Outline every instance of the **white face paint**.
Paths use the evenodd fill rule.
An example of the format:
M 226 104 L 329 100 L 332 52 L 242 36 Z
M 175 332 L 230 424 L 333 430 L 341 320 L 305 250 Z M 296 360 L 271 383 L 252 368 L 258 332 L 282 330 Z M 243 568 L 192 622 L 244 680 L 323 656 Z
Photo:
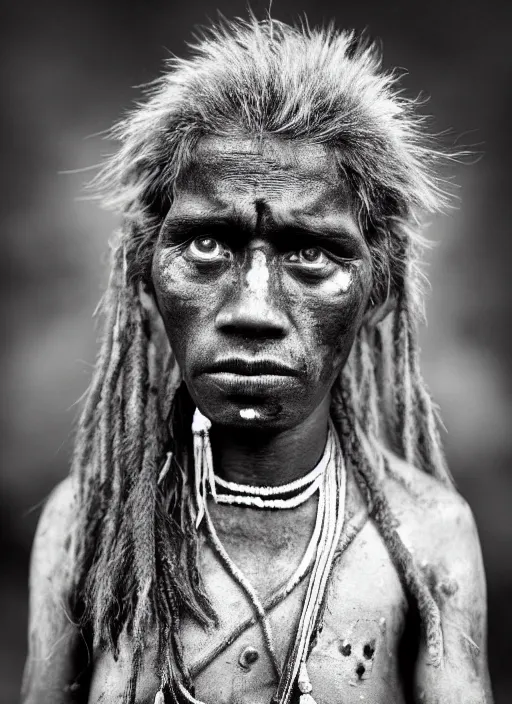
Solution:
M 323 283 L 323 288 L 334 295 L 347 292 L 353 283 L 353 273 L 351 268 L 340 268 Z
M 242 418 L 246 420 L 254 420 L 258 415 L 257 411 L 255 409 L 249 408 L 245 408 L 247 409 L 242 409 L 238 412 Z
M 260 299 L 265 296 L 269 278 L 269 271 L 267 265 L 265 253 L 257 249 L 252 255 L 251 266 L 246 277 L 246 282 L 249 289 L 252 294 Z
M 333 277 L 335 284 L 339 287 L 340 291 L 345 292 L 349 289 L 352 284 L 353 279 L 351 270 L 339 269 Z

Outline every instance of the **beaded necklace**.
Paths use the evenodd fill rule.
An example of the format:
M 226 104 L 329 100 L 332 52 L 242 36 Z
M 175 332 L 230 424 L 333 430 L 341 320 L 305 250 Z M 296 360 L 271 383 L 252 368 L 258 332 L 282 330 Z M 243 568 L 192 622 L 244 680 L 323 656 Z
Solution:
M 345 512 L 346 472 L 337 435 L 331 423 L 323 456 L 317 466 L 305 476 L 287 484 L 274 487 L 247 486 L 227 481 L 215 476 L 209 434 L 210 422 L 196 409 L 192 425 L 194 448 L 195 476 L 196 527 L 204 520 L 209 539 L 230 575 L 246 594 L 258 617 L 262 628 L 265 644 L 279 681 L 278 688 L 273 700 L 279 704 L 289 704 L 295 682 L 301 694 L 299 704 L 315 704 L 306 664 L 311 638 L 314 630 L 332 566 L 335 550 L 340 538 Z M 313 563 L 295 640 L 282 670 L 276 655 L 270 622 L 259 597 L 254 588 L 228 555 L 217 534 L 207 507 L 208 490 L 216 502 L 270 509 L 294 508 L 304 502 L 318 490 L 319 496 L 315 526 L 309 543 L 299 565 L 290 578 L 285 588 L 290 591 L 303 577 Z M 155 704 L 165 704 L 164 691 L 171 683 L 166 672 L 162 678 L 162 685 L 155 698 Z M 193 704 L 204 704 L 192 696 L 182 684 L 178 682 L 179 692 L 185 700 Z M 218 492 L 216 487 L 232 492 L 227 494 Z
M 320 489 L 324 474 L 329 458 L 325 451 L 317 466 L 306 475 L 294 481 L 283 485 L 267 487 L 240 484 L 228 481 L 214 475 L 215 486 L 226 489 L 231 493 L 221 493 L 216 490 L 216 502 L 221 503 L 267 509 L 281 509 L 294 508 L 302 504 Z

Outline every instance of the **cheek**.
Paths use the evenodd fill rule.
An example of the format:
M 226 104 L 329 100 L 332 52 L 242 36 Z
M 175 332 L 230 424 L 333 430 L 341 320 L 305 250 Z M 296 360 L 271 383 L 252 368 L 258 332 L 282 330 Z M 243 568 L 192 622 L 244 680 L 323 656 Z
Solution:
M 212 302 L 207 287 L 198 286 L 195 277 L 191 276 L 187 263 L 182 259 L 165 250 L 161 251 L 156 250 L 152 267 L 152 274 L 153 284 L 158 305 L 171 345 L 176 353 L 185 348 L 188 340 L 201 324 L 201 316 Z
M 296 302 L 296 322 L 298 330 L 303 329 L 304 343 L 308 350 L 309 359 L 314 360 L 318 375 L 322 380 L 336 376 L 346 360 L 362 320 L 370 287 L 370 279 L 361 267 L 354 266 L 349 269 L 341 269 L 320 286 L 306 291 Z
M 360 319 L 360 312 L 364 308 L 365 302 L 364 288 L 358 271 L 352 267 L 348 269 L 344 269 L 337 272 L 322 286 L 320 303 L 324 310 L 324 315 L 318 315 L 318 330 L 322 342 L 334 350 L 339 344 L 345 345 L 346 337 L 357 330 Z

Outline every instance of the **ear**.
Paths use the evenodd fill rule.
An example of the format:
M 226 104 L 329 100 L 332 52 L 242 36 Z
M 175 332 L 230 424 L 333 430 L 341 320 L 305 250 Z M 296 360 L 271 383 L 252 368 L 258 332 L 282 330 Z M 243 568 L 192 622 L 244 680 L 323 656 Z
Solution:
M 362 326 L 370 328 L 374 327 L 383 320 L 396 308 L 396 297 L 390 293 L 384 301 L 376 305 L 370 304 L 363 317 Z

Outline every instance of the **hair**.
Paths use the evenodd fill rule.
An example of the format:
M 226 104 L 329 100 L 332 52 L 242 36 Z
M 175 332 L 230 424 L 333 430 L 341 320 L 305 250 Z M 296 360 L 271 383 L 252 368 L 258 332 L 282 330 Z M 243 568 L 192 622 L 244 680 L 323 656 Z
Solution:
M 382 485 L 386 461 L 377 438 L 383 438 L 397 454 L 446 485 L 451 485 L 440 441 L 436 410 L 420 373 L 417 328 L 422 316 L 421 277 L 417 263 L 422 246 L 420 214 L 437 212 L 446 201 L 435 167 L 444 156 L 430 143 L 414 101 L 404 97 L 397 86 L 398 74 L 383 71 L 377 46 L 352 32 L 289 26 L 274 20 L 258 21 L 252 17 L 247 21 L 222 22 L 205 32 L 192 48 L 191 59 L 169 59 L 164 75 L 149 86 L 147 98 L 113 129 L 120 148 L 107 162 L 95 182 L 110 205 L 122 214 L 122 226 L 112 244 L 112 273 L 100 308 L 103 321 L 101 347 L 78 425 L 72 467 L 78 485 L 76 534 L 75 597 L 93 634 L 94 645 L 118 654 L 120 634 L 126 629 L 133 644 L 132 670 L 123 701 L 132 704 L 149 631 L 157 633 L 159 663 L 163 665 L 171 643 L 172 666 L 185 684 L 190 684 L 180 645 L 180 619 L 187 613 L 205 626 L 216 620 L 197 566 L 198 537 L 194 521 L 190 423 L 193 409 L 151 294 L 151 260 L 159 229 L 172 203 L 175 182 L 189 163 L 198 142 L 206 135 L 266 136 L 324 145 L 335 152 L 343 178 L 349 183 L 372 257 L 373 285 L 369 306 L 373 313 L 360 328 L 349 359 L 332 390 L 332 416 L 339 430 L 344 451 L 409 596 L 417 603 L 432 662 L 440 662 L 442 647 L 439 610 L 422 572 L 401 540 Z

